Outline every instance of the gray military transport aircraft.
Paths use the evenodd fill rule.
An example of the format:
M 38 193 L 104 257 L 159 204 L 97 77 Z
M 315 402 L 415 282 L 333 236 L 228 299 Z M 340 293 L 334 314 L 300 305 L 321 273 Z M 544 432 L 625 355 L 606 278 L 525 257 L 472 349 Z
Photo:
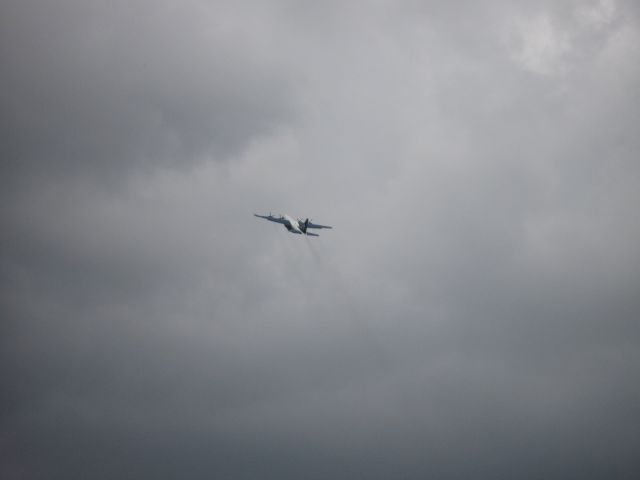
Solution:
M 254 216 L 284 225 L 285 227 L 290 233 L 301 234 L 318 237 L 319 235 L 308 231 L 308 229 L 330 229 L 333 227 L 311 223 L 308 217 L 305 221 L 298 219 L 294 219 L 290 216 L 286 214 L 276 217 L 270 213 L 269 216 L 254 214 Z

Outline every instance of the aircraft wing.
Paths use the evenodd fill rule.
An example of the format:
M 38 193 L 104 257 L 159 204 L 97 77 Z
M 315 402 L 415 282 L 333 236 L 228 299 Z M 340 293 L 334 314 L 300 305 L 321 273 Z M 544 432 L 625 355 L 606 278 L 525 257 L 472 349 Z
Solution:
M 332 229 L 332 226 L 328 226 L 317 224 L 315 224 L 310 222 L 307 224 L 307 228 L 320 229 Z
M 267 215 L 262 215 L 254 214 L 255 217 L 261 218 L 274 222 L 282 224 L 285 224 L 286 222 L 283 218 L 279 217 L 276 217 L 272 215 L 265 216 Z

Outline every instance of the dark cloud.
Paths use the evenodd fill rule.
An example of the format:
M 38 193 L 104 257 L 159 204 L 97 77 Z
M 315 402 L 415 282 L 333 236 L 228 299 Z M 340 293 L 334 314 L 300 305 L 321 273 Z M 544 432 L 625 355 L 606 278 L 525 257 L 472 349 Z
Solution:
M 13 2 L 2 7 L 2 156 L 1 325 L 0 461 L 6 478 L 210 478 L 391 478 L 545 477 L 633 478 L 639 467 L 634 448 L 638 411 L 640 228 L 635 213 L 638 195 L 638 13 L 634 3 L 602 0 L 567 3 L 493 2 L 482 7 L 436 2 L 323 3 L 308 10 L 292 2 L 108 2 Z M 287 234 L 281 227 L 258 222 L 250 213 L 269 210 L 307 216 L 336 227 L 313 241 Z
M 291 115 L 285 72 L 278 68 L 276 55 L 259 51 L 260 33 L 253 34 L 226 24 L 225 12 L 204 3 L 192 2 L 180 8 L 165 2 L 93 2 L 83 5 L 70 1 L 53 4 L 46 2 L 10 2 L 3 7 L 2 96 L 4 177 L 13 180 L 15 176 L 91 174 L 99 176 L 103 185 L 112 175 L 117 180 L 133 169 L 191 165 L 202 160 L 225 160 L 238 154 L 256 136 L 273 130 Z

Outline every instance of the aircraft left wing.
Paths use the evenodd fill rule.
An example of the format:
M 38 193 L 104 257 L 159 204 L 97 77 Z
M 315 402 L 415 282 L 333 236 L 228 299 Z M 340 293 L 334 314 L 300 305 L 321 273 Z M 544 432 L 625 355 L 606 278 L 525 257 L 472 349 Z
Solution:
M 281 217 L 276 217 L 272 215 L 271 214 L 267 216 L 265 215 L 254 214 L 254 216 L 268 220 L 274 222 L 282 224 L 284 224 L 287 222 Z

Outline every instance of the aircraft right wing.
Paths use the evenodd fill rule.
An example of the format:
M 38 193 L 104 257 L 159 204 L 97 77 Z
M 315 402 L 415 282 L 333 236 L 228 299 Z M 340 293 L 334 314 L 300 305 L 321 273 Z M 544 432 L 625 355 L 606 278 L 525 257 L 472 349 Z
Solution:
M 332 226 L 328 226 L 317 224 L 313 224 L 315 223 L 308 222 L 306 226 L 307 228 L 322 229 L 332 229 Z

